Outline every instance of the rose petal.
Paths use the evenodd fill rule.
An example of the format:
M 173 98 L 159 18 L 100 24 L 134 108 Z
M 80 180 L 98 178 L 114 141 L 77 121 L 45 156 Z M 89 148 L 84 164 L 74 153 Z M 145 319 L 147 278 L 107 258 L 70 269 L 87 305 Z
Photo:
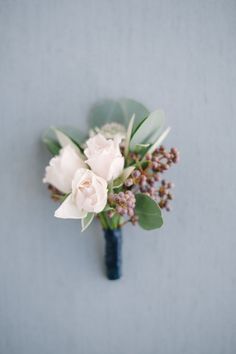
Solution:
M 70 194 L 55 212 L 54 216 L 58 218 L 68 219 L 66 218 L 73 219 L 80 219 L 86 216 L 87 214 L 87 212 L 78 208 L 73 201 L 72 195 Z
M 71 184 L 75 173 L 77 169 L 86 167 L 84 162 L 73 148 L 69 145 L 60 150 L 59 154 L 51 159 L 48 166 L 46 167 L 45 176 L 43 180 L 44 183 L 48 183 L 55 187 L 60 191 L 66 193 L 70 193 L 72 188 Z

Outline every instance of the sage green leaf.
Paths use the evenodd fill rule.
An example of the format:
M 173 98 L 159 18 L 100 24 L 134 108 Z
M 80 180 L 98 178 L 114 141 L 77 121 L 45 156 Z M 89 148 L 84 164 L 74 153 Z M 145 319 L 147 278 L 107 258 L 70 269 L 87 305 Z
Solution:
M 121 175 L 121 179 L 124 181 L 129 177 L 134 170 L 135 168 L 134 166 L 130 166 L 126 168 L 125 168 L 122 173 Z
M 127 98 L 123 98 L 119 100 L 119 105 L 120 103 L 123 112 L 124 120 L 125 125 L 128 126 L 128 123 L 133 114 L 135 114 L 135 120 L 134 124 L 133 129 L 137 129 L 136 128 L 143 119 L 144 118 L 148 116 L 150 112 L 149 111 L 143 104 L 139 102 L 132 99 Z
M 115 209 L 113 208 L 107 204 L 103 210 L 103 212 L 105 212 L 110 211 Z
M 145 154 L 152 154 L 156 148 L 157 148 L 161 145 L 164 140 L 168 135 L 171 129 L 169 126 L 158 138 L 154 144 L 148 149 L 147 150 Z
M 81 139 L 80 141 L 83 141 L 82 134 L 76 129 L 68 127 L 59 128 L 51 127 L 44 134 L 42 140 L 46 145 L 51 153 L 55 155 L 56 154 L 58 154 L 59 150 L 67 145 L 69 145 L 72 147 L 80 154 L 81 158 L 83 157 L 80 152 L 82 150 L 80 145 L 79 139 Z
M 116 122 L 128 126 L 129 121 L 134 113 L 136 117 L 135 124 L 138 125 L 142 119 L 148 115 L 149 113 L 148 109 L 140 103 L 131 99 L 127 99 L 123 98 L 118 101 L 107 99 L 97 103 L 93 106 L 89 113 L 89 126 L 92 128 L 96 127 L 100 127 L 107 123 Z
M 122 180 L 121 176 L 117 178 L 113 181 L 112 187 L 113 189 L 117 189 L 121 187 L 123 184 L 123 178 Z
M 153 112 L 140 123 L 137 128 L 133 131 L 131 139 L 130 144 L 131 149 L 135 149 L 135 146 L 141 144 L 150 144 L 155 142 L 156 138 L 160 133 L 161 128 L 163 127 L 164 121 L 164 115 L 163 111 L 159 110 L 157 110 Z
M 53 129 L 59 142 L 62 147 L 69 145 L 74 149 L 75 149 L 77 153 L 83 161 L 85 158 L 80 149 L 74 141 L 63 132 L 61 130 L 54 128 Z
M 65 199 L 72 193 L 67 193 L 61 196 L 60 197 L 60 201 L 61 203 L 65 201 Z
M 145 156 L 146 155 L 149 148 L 150 148 L 151 144 L 137 144 L 134 149 L 134 151 L 140 155 L 141 157 L 141 158 Z
M 113 181 L 113 183 L 112 187 L 115 189 L 120 188 L 123 184 L 125 180 L 129 177 L 134 170 L 135 168 L 135 166 L 130 166 L 126 168 L 125 168 L 122 173 L 118 178 Z
M 95 215 L 94 213 L 88 213 L 81 221 L 82 230 L 81 230 L 82 232 L 86 230 L 93 220 Z
M 83 150 L 82 147 L 83 142 L 87 139 L 87 136 L 82 132 L 78 129 L 74 127 L 68 126 L 62 126 L 64 127 L 59 127 L 58 130 L 59 130 L 67 136 L 73 141 L 73 143 L 77 145 L 81 151 Z
M 133 129 L 134 122 L 135 116 L 135 114 L 133 114 L 130 120 L 127 131 L 125 142 L 125 148 L 124 153 L 125 157 L 127 157 L 129 150 L 129 146 L 130 142 Z
M 44 137 L 42 140 L 43 142 L 46 146 L 52 155 L 58 155 L 61 148 L 61 146 L 54 140 Z
M 64 147 L 68 145 L 69 145 L 74 148 L 78 149 L 77 145 L 72 141 L 70 137 L 66 135 L 66 134 L 59 129 L 55 128 L 53 128 L 54 131 L 59 142 L 62 147 Z
M 160 207 L 159 206 L 153 199 L 146 195 L 141 193 L 137 193 L 139 194 L 136 194 L 136 205 L 135 210 L 136 214 L 138 217 L 138 222 L 141 227 L 146 230 L 151 230 L 159 228 L 163 225 L 163 221 Z
M 55 134 L 51 128 L 50 128 L 46 130 L 42 136 L 42 141 L 50 152 L 54 155 L 54 156 L 58 154 L 61 148 L 61 147 L 56 138 Z
M 122 110 L 120 105 L 117 101 L 109 99 L 106 99 L 102 101 L 95 104 L 91 109 L 88 116 L 89 124 L 90 128 L 100 127 L 106 123 L 115 122 L 122 124 L 124 124 L 124 119 Z

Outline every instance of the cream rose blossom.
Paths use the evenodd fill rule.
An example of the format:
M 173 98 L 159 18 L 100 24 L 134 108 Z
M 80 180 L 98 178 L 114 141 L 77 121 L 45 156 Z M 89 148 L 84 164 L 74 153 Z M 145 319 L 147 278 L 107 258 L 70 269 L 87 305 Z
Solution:
M 50 184 L 56 188 L 60 191 L 64 193 L 70 193 L 72 188 L 72 182 L 74 175 L 78 168 L 86 167 L 86 165 L 79 155 L 76 150 L 69 145 L 68 145 L 61 149 L 59 155 L 52 158 L 49 163 L 49 166 L 46 167 L 45 176 L 42 182 Z
M 107 201 L 107 182 L 103 178 L 96 175 L 90 170 L 82 168 L 77 170 L 77 171 L 72 182 L 72 192 L 55 212 L 55 216 L 59 218 L 63 218 L 80 219 L 84 218 L 88 212 L 98 213 L 102 211 L 106 205 Z
M 121 173 L 124 167 L 124 158 L 121 153 L 120 148 L 121 136 L 115 136 L 114 139 L 107 139 L 100 134 L 98 134 L 88 139 L 86 143 L 88 147 L 83 151 L 87 157 L 86 163 L 89 165 L 93 172 L 105 179 L 106 181 L 110 181 L 118 177 Z

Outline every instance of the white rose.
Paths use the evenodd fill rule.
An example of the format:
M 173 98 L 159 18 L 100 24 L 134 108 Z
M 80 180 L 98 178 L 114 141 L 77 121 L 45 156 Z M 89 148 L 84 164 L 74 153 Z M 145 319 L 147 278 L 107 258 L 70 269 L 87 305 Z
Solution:
M 70 193 L 72 188 L 72 181 L 75 173 L 78 168 L 86 167 L 86 165 L 79 155 L 76 150 L 69 145 L 68 145 L 60 150 L 59 155 L 52 158 L 49 163 L 49 166 L 46 167 L 45 176 L 43 180 L 44 183 L 48 183 L 56 188 L 60 191 L 64 193 Z
M 87 214 L 89 212 L 99 213 L 103 210 L 107 202 L 107 182 L 102 178 L 94 174 L 91 170 L 81 168 L 77 170 L 77 171 L 72 182 L 72 192 L 55 212 L 55 216 L 59 218 L 64 218 L 79 219 L 84 218 Z
M 121 173 L 124 167 L 124 158 L 121 153 L 119 145 L 121 141 L 121 137 L 119 136 L 114 137 L 114 139 L 107 139 L 103 136 L 101 134 L 97 134 L 89 139 L 86 143 L 87 147 L 84 152 L 88 159 L 85 162 L 89 165 L 93 172 L 102 177 L 106 180 L 109 181 L 118 177 Z

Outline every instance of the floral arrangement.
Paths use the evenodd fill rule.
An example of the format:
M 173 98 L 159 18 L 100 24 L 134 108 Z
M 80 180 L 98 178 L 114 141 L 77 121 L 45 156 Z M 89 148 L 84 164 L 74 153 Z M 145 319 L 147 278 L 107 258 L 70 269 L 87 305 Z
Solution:
M 122 100 L 118 101 L 106 101 L 94 107 L 92 117 L 93 126 L 88 136 L 82 136 L 77 130 L 61 128 L 51 128 L 42 139 L 50 151 L 54 155 L 46 168 L 43 182 L 48 184 L 52 199 L 61 202 L 54 215 L 58 218 L 80 219 L 83 232 L 95 218 L 99 220 L 104 231 L 106 246 L 105 259 L 108 279 L 118 279 L 121 275 L 121 253 L 122 237 L 121 228 L 127 223 L 137 224 L 146 230 L 158 229 L 163 225 L 162 210 L 170 211 L 170 203 L 173 198 L 171 191 L 173 184 L 162 178 L 163 174 L 173 165 L 179 161 L 179 154 L 176 148 L 165 149 L 162 144 L 169 132 L 170 128 L 163 130 L 164 122 L 164 114 L 160 109 L 150 113 L 142 104 L 131 100 Z

